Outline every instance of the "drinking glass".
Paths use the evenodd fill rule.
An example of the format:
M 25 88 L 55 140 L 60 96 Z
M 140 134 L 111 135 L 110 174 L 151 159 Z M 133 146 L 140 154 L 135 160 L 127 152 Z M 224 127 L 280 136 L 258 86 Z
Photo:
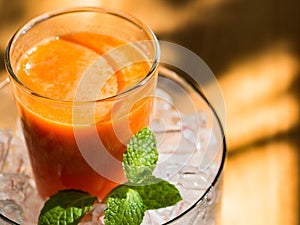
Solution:
M 62 189 L 79 189 L 102 198 L 113 188 L 124 180 L 121 162 L 122 155 L 126 149 L 126 145 L 133 134 L 149 124 L 157 78 L 157 69 L 159 58 L 159 47 L 157 39 L 149 27 L 133 17 L 122 12 L 110 9 L 98 8 L 74 8 L 47 13 L 32 20 L 22 27 L 10 41 L 7 49 L 5 61 L 20 114 L 24 136 L 26 141 L 37 188 L 41 197 L 46 198 Z M 88 56 L 96 56 L 91 59 L 85 59 L 78 70 L 84 70 L 73 99 L 66 99 L 66 97 L 49 97 L 46 92 L 41 94 L 40 89 L 44 88 L 53 92 L 51 80 L 43 84 L 35 84 L 30 87 L 19 78 L 19 74 L 22 69 L 27 73 L 27 67 L 36 66 L 27 63 L 24 69 L 19 63 L 24 59 L 24 55 L 31 51 L 36 51 L 36 46 L 51 40 L 67 36 L 72 42 L 89 48 Z M 63 62 L 69 66 L 59 64 L 57 71 L 62 74 L 67 70 L 72 71 L 67 75 L 72 75 L 73 69 L 79 67 L 72 62 L 72 51 Z M 52 67 L 40 72 L 44 76 L 53 77 Z M 67 81 L 60 79 L 64 86 L 73 88 L 73 80 Z M 101 89 L 112 94 L 98 97 Z M 91 41 L 86 39 L 102 34 L 100 41 L 96 39 Z M 99 45 L 105 45 L 98 54 L 94 52 Z M 143 73 L 139 79 L 131 82 L 137 73 Z M 150 64 L 146 71 L 141 65 L 141 63 Z M 43 66 L 52 60 L 54 56 L 47 58 L 48 62 L 41 62 Z M 105 85 L 110 83 L 114 86 L 104 89 Z M 86 46 L 82 41 L 90 42 Z M 115 93 L 116 84 L 119 91 Z M 119 41 L 123 44 L 113 44 Z M 39 87 L 33 90 L 34 85 Z M 79 33 L 79 36 L 71 36 Z M 61 74 L 55 74 L 58 78 Z M 117 78 L 113 76 L 118 73 Z

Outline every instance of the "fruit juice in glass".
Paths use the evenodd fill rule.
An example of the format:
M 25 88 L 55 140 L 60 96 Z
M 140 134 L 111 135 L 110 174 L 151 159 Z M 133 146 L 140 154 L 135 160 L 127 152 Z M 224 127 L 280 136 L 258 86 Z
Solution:
M 96 8 L 79 8 L 56 11 L 46 14 L 34 19 L 21 28 L 13 37 L 7 49 L 6 63 L 20 115 L 23 130 L 38 191 L 41 197 L 45 198 L 63 189 L 77 189 L 85 191 L 101 199 L 113 188 L 124 180 L 121 162 L 128 141 L 136 132 L 149 124 L 157 78 L 157 68 L 159 56 L 159 49 L 157 40 L 152 31 L 140 21 L 124 13 L 108 9 Z

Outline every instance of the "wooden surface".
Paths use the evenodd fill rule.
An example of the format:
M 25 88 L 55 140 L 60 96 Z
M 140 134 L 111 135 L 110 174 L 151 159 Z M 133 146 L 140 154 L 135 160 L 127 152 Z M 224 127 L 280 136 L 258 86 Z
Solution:
M 213 71 L 222 89 L 226 108 L 226 120 L 225 127 L 229 153 L 225 169 L 223 207 L 222 220 L 224 225 L 280 225 L 284 224 L 291 225 L 299 224 L 299 127 L 299 83 L 300 67 L 299 63 L 300 55 L 299 47 L 300 35 L 299 16 L 300 2 L 296 0 L 281 1 L 277 0 L 188 0 L 184 1 L 174 0 L 149 0 L 99 1 L 93 0 L 79 1 L 55 0 L 51 1 L 29 0 L 0 0 L 0 49 L 2 54 L 9 38 L 16 29 L 28 19 L 48 10 L 64 6 L 79 5 L 83 2 L 87 5 L 98 5 L 114 7 L 128 11 L 143 20 L 150 25 L 161 40 L 173 42 L 183 45 L 196 53 L 206 62 Z

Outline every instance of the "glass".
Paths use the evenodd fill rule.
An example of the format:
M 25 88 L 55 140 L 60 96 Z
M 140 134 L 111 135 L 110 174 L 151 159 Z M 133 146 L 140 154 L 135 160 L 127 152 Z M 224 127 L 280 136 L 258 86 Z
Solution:
M 152 67 L 158 70 L 158 79 L 152 83 L 147 80 L 136 87 L 124 93 L 125 96 L 132 92 L 138 91 L 139 95 L 149 88 L 143 85 L 149 83 L 156 93 L 146 94 L 146 100 L 151 95 L 150 102 L 154 101 L 153 110 L 148 110 L 150 118 L 149 123 L 157 138 L 159 157 L 158 164 L 154 172 L 155 176 L 162 178 L 176 185 L 184 199 L 177 204 L 163 209 L 146 211 L 142 225 L 165 224 L 210 225 L 219 224 L 222 189 L 222 177 L 226 154 L 226 145 L 222 125 L 215 111 L 203 93 L 201 88 L 197 82 L 182 70 L 161 62 L 159 68 L 157 68 L 158 52 L 153 46 L 158 46 L 155 38 L 148 41 L 137 42 L 139 46 L 151 46 L 149 52 L 156 57 L 150 58 L 153 62 Z M 29 163 L 28 157 L 20 129 L 18 125 L 8 131 L 2 127 L 0 134 L 1 145 L 6 151 L 1 155 L 5 155 L 0 163 L 0 181 L 13 181 L 19 188 L 6 187 L 6 192 L 10 194 L 5 201 L 1 197 L 2 189 L 0 189 L 0 202 L 1 206 L 0 219 L 0 224 L 21 224 L 30 225 L 35 224 L 39 212 L 44 202 L 38 195 Z M 79 224 L 102 224 L 98 219 L 101 214 L 101 206 L 95 205 L 93 221 Z M 11 101 L 10 94 L 6 94 L 8 86 L 6 81 L 0 92 L 0 96 Z M 17 81 L 14 90 L 16 96 L 16 89 L 21 85 Z M 58 109 L 62 104 L 55 104 Z M 19 162 L 17 167 L 13 162 Z M 34 99 L 41 96 L 33 96 Z M 26 95 L 32 96 L 31 92 Z M 49 32 L 45 27 L 45 32 Z M 126 97 L 127 102 L 130 97 Z
M 159 57 L 159 48 L 157 40 L 152 31 L 140 21 L 122 12 L 99 8 L 79 8 L 51 12 L 32 20 L 17 32 L 8 45 L 6 57 L 6 63 L 16 100 L 20 113 L 23 130 L 38 191 L 42 198 L 46 198 L 62 189 L 80 189 L 102 198 L 113 188 L 124 180 L 122 173 L 121 158 L 126 148 L 126 144 L 133 135 L 144 127 L 149 125 L 150 115 L 157 78 L 157 68 Z M 102 53 L 95 54 L 94 46 L 83 46 L 89 50 L 85 57 L 92 57 L 89 67 L 85 68 L 77 87 L 74 99 L 59 96 L 54 97 L 46 95 L 52 83 L 48 80 L 47 92 L 40 94 L 40 87 L 34 89 L 26 84 L 18 77 L 24 69 L 26 74 L 28 70 L 37 65 L 26 63 L 25 68 L 20 62 L 31 56 L 29 52 L 35 52 L 37 47 L 43 42 L 51 40 L 69 38 L 67 43 L 72 42 L 71 53 L 67 56 L 71 59 L 74 47 L 83 44 L 76 37 L 94 38 L 93 34 L 101 34 L 101 38 L 88 42 L 92 45 L 108 44 L 101 48 Z M 119 76 L 126 81 L 132 79 L 132 71 L 142 62 L 149 64 L 149 68 L 138 81 L 126 83 L 120 92 L 116 93 L 112 90 L 112 94 L 98 97 L 100 89 L 110 82 L 120 86 Z M 54 76 L 64 75 L 65 70 L 70 70 L 69 75 L 76 72 L 70 69 L 80 67 L 67 61 L 56 66 L 63 68 L 56 70 L 62 73 Z M 50 79 L 53 66 L 49 70 L 37 71 L 46 74 Z M 48 62 L 41 62 L 43 67 L 57 56 L 47 57 Z M 73 80 L 69 81 L 61 80 L 72 89 Z M 88 63 L 89 59 L 84 58 L 83 64 Z M 51 54 L 53 50 L 49 48 L 47 54 Z M 119 40 L 122 44 L 114 45 Z M 104 90 L 110 94 L 110 89 Z M 64 67 L 67 62 L 71 64 Z M 79 33 L 79 36 L 71 36 Z M 118 72 L 118 78 L 114 77 Z M 99 72 L 99 76 L 94 75 Z

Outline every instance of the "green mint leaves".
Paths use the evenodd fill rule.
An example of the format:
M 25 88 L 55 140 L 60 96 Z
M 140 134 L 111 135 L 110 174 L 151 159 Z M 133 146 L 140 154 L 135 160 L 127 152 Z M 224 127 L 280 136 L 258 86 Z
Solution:
M 61 191 L 54 195 L 47 201 L 46 201 L 42 210 L 41 211 L 38 222 L 38 225 L 77 225 L 85 214 L 92 208 L 93 204 L 97 201 L 97 197 L 90 196 L 89 194 L 76 190 L 64 190 L 66 191 Z
M 127 145 L 127 150 L 124 154 L 122 164 L 124 173 L 128 180 L 128 182 L 113 189 L 104 200 L 107 205 L 104 220 L 106 225 L 137 225 L 141 224 L 146 210 L 164 208 L 175 204 L 182 199 L 180 194 L 176 187 L 164 180 L 152 176 L 158 159 L 158 155 L 155 136 L 149 128 L 145 127 L 134 136 Z M 97 197 L 93 197 L 86 193 L 74 190 L 61 191 L 51 197 L 45 204 L 40 214 L 38 225 L 48 225 L 52 224 L 61 225 L 77 225 L 87 212 L 92 208 L 93 204 L 97 201 Z
M 133 225 L 138 225 L 142 222 L 144 214 L 146 210 L 164 208 L 175 204 L 182 199 L 179 192 L 175 186 L 161 179 L 157 178 L 152 175 L 154 169 L 155 169 L 158 158 L 158 154 L 156 144 L 156 140 L 154 135 L 150 129 L 146 127 L 137 133 L 130 141 L 127 146 L 127 150 L 124 154 L 122 163 L 124 172 L 128 180 L 126 184 L 120 186 L 114 189 L 109 196 L 107 203 L 108 207 L 105 212 L 105 224 L 124 225 L 124 224 Z
M 156 140 L 154 135 L 148 128 L 144 128 L 135 135 L 130 141 L 127 146 L 127 150 L 124 155 L 122 164 L 123 166 L 124 172 L 127 178 L 131 183 L 136 184 L 142 184 L 151 176 L 154 169 L 155 169 L 158 158 L 158 154 L 156 144 Z
M 182 199 L 180 194 L 176 187 L 172 184 L 168 183 L 168 182 L 161 179 L 160 178 L 152 177 L 151 180 L 148 185 L 142 186 L 134 186 L 130 188 L 132 188 L 138 192 L 142 199 L 147 209 L 147 210 L 163 208 L 174 205 Z
M 146 208 L 141 197 L 138 192 L 132 189 L 122 185 L 117 188 L 110 196 L 107 202 L 107 208 L 105 211 L 105 225 L 118 225 L 129 224 L 127 225 L 139 224 L 142 222 L 144 214 Z

